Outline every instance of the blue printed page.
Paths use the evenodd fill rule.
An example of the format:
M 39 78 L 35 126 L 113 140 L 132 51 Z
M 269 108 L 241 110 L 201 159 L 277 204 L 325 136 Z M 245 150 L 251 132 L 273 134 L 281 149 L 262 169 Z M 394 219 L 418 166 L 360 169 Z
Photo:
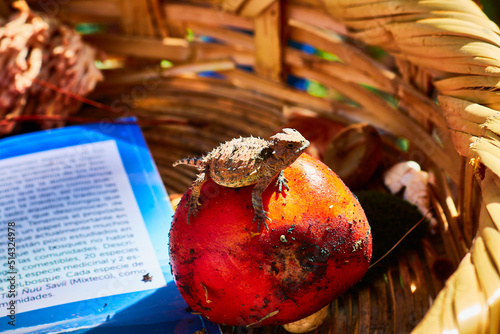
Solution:
M 202 320 L 186 311 L 187 306 L 178 292 L 170 272 L 168 253 L 168 233 L 173 213 L 168 197 L 138 126 L 128 123 L 103 123 L 65 128 L 11 137 L 0 141 L 0 260 L 2 271 L 0 287 L 0 330 L 15 333 L 39 333 L 69 331 L 75 330 L 79 333 L 134 333 L 138 330 L 159 330 L 163 333 L 192 333 L 203 328 Z

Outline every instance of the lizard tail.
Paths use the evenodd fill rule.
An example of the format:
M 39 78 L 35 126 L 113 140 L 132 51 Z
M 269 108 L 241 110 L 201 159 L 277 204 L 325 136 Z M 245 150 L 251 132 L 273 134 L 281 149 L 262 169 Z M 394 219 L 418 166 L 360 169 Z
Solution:
M 181 164 L 192 166 L 199 168 L 200 168 L 203 166 L 203 162 L 201 158 L 195 157 L 187 157 L 189 158 L 185 158 L 178 160 L 175 162 L 173 164 L 174 167 Z

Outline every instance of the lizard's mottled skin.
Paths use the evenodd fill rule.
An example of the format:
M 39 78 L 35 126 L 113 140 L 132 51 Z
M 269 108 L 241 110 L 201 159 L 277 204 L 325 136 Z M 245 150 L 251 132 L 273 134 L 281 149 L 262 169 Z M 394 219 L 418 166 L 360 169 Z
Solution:
M 309 142 L 295 129 L 284 128 L 281 132 L 271 136 L 268 140 L 252 137 L 239 138 L 223 143 L 202 157 L 181 159 L 173 165 L 185 164 L 197 167 L 200 171 L 197 178 L 191 186 L 191 195 L 187 204 L 189 208 L 187 223 L 191 214 L 196 216 L 198 210 L 200 190 L 204 182 L 210 177 L 218 184 L 222 186 L 236 188 L 255 184 L 252 194 L 252 202 L 255 213 L 254 220 L 258 222 L 258 231 L 262 221 L 268 230 L 266 220 L 271 220 L 263 208 L 262 193 L 276 176 L 278 176 L 276 184 L 280 193 L 284 187 L 289 190 L 283 171 L 288 166 L 294 162 L 305 149 L 309 146 Z

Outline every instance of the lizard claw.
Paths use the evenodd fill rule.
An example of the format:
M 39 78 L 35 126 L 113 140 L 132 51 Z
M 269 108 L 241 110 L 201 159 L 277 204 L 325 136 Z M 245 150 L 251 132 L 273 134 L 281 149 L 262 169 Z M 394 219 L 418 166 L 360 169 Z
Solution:
M 263 223 L 267 231 L 268 230 L 269 230 L 266 220 L 272 222 L 272 219 L 266 215 L 270 214 L 269 213 L 269 212 L 263 210 L 261 211 L 256 211 L 253 221 L 254 223 L 257 219 L 258 225 L 258 230 L 256 231 L 260 232 L 260 224 Z
M 198 212 L 198 205 L 200 205 L 200 201 L 199 203 L 198 199 L 194 200 L 191 197 L 186 204 L 186 205 L 188 208 L 187 223 L 189 226 L 190 222 L 190 217 L 191 215 L 195 217 L 197 216 Z
M 283 189 L 284 186 L 288 192 L 290 190 L 288 185 L 287 184 L 288 180 L 284 177 L 283 171 L 281 171 L 278 176 L 276 184 L 276 187 L 277 185 L 280 193 L 281 193 Z

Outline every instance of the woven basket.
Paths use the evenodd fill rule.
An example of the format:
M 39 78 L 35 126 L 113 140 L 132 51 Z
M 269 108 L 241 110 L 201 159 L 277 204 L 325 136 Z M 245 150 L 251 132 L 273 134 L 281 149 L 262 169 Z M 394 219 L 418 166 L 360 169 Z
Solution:
M 386 144 L 405 137 L 410 143 L 407 152 L 399 152 L 398 159 L 413 159 L 436 177 L 430 191 L 439 232 L 435 239 L 422 239 L 422 248 L 408 252 L 388 267 L 384 277 L 363 288 L 353 289 L 332 303 L 327 321 L 315 331 L 338 333 L 500 333 L 500 121 L 496 118 L 500 105 L 500 31 L 471 0 L 297 0 L 285 1 L 267 0 L 169 1 L 147 0 L 55 0 L 51 1 L 27 1 L 30 6 L 86 32 L 84 40 L 109 55 L 103 81 L 98 84 L 91 98 L 112 107 L 106 111 L 85 105 L 77 115 L 89 119 L 137 116 L 169 193 L 182 193 L 196 176 L 191 169 L 172 168 L 172 162 L 181 157 L 203 154 L 222 141 L 241 135 L 268 136 L 288 122 L 284 109 L 300 106 L 326 118 L 345 123 L 369 122 L 383 132 Z M 317 97 L 287 84 L 290 75 L 320 83 L 334 93 L 335 98 Z M 335 60 L 326 60 L 294 47 L 295 43 L 304 43 L 334 55 Z M 449 263 L 454 273 L 445 281 L 440 279 L 439 263 Z M 281 327 L 249 329 L 253 332 L 285 332 Z M 388 56 L 373 57 L 375 47 L 383 49 Z M 7 7 L 0 0 L 0 14 L 6 15 Z M 213 71 L 210 77 L 199 74 Z

